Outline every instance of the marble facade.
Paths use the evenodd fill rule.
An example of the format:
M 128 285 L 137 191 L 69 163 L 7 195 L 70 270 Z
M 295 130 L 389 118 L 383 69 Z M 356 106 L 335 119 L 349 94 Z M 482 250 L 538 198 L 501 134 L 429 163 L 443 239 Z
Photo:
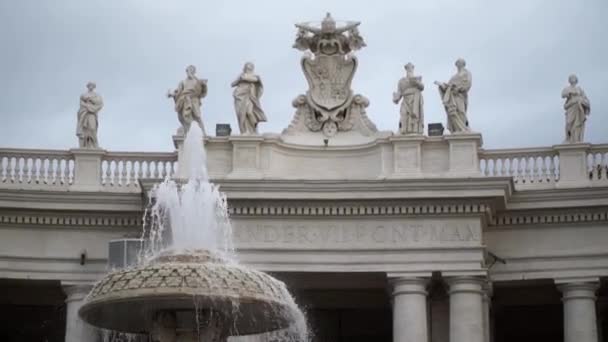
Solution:
M 256 134 L 258 120 L 242 126 L 243 135 L 204 138 L 210 176 L 228 198 L 239 257 L 244 264 L 281 276 L 310 309 L 313 328 L 317 327 L 317 341 L 480 342 L 533 339 L 585 342 L 608 341 L 607 303 L 608 251 L 608 145 L 566 140 L 566 144 L 520 149 L 484 149 L 482 135 L 469 129 L 465 103 L 471 80 L 462 87 L 439 84 L 448 116 L 455 115 L 451 134 L 425 137 L 418 121 L 411 130 L 379 132 L 366 112 L 369 100 L 349 87 L 358 63 L 354 52 L 366 46 L 354 21 L 339 28 L 329 14 L 320 25 L 299 24 L 295 47 L 305 52 L 301 64 L 310 89 L 292 101 L 296 112 L 291 124 L 280 134 Z M 183 128 L 173 138 L 175 152 L 111 152 L 88 143 L 67 151 L 0 148 L 0 285 L 9 309 L 34 301 L 65 302 L 65 342 L 98 342 L 98 333 L 74 315 L 91 285 L 107 271 L 109 240 L 139 237 L 149 188 L 164 177 L 181 177 L 179 167 L 187 163 L 182 152 Z M 201 101 L 207 94 L 207 80 L 196 78 L 193 67 L 187 68 L 188 77 L 172 93 L 181 127 L 205 121 Z M 314 78 L 323 63 L 337 67 L 335 97 L 328 98 L 321 78 Z M 35 283 L 62 290 L 64 294 L 36 297 Z M 250 107 L 238 105 L 236 110 L 241 119 L 252 114 Z M 349 310 L 375 314 L 356 319 L 349 316 Z M 518 322 L 519 314 L 528 314 L 539 321 Z M 368 322 L 380 331 L 357 331 Z M 543 315 L 535 315 L 531 308 L 541 308 Z M 463 72 L 464 61 L 458 61 L 459 72 Z

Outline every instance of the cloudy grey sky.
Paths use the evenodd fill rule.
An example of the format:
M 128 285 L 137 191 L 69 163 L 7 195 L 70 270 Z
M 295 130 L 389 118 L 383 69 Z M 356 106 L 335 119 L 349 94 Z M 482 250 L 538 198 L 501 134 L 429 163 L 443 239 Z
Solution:
M 292 99 L 306 90 L 306 83 L 299 66 L 300 52 L 291 48 L 295 34 L 294 22 L 320 20 L 328 10 L 335 18 L 361 21 L 360 31 L 369 45 L 358 53 L 360 63 L 352 88 L 371 99 L 368 115 L 382 130 L 397 130 L 398 107 L 391 102 L 391 95 L 407 61 L 413 62 L 427 86 L 424 93 L 426 122 L 445 122 L 445 116 L 433 80 L 446 81 L 454 71 L 453 63 L 457 57 L 464 57 L 473 75 L 469 116 L 473 129 L 483 133 L 485 148 L 551 145 L 562 142 L 564 119 L 560 94 L 570 73 L 576 73 L 592 104 L 586 136 L 591 143 L 608 142 L 608 0 L 573 1 L 539 0 L 503 1 L 472 0 L 448 1 L 407 0 L 385 1 L 284 1 L 235 1 L 65 0 L 57 1 L 21 0 L 0 2 L 0 147 L 70 148 L 78 145 L 74 134 L 78 99 L 88 80 L 95 80 L 106 104 L 100 115 L 99 139 L 102 147 L 111 150 L 172 150 L 171 135 L 179 125 L 166 91 L 184 78 L 187 64 L 197 65 L 199 76 L 209 80 L 209 94 L 204 101 L 203 114 L 208 132 L 214 132 L 215 123 L 228 122 L 238 132 L 232 105 L 230 82 L 236 77 L 245 61 L 253 61 L 265 84 L 265 93 L 262 102 L 270 121 L 261 127 L 261 132 L 279 132 L 289 124 L 293 114 Z

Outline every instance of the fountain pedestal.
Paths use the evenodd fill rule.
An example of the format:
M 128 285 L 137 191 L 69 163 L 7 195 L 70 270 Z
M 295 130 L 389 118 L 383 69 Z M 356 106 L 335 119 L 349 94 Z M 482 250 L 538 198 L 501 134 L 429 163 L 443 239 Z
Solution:
M 129 269 L 123 269 L 109 274 L 94 286 L 79 313 L 86 322 L 105 329 L 131 333 L 148 333 L 158 342 L 225 342 L 228 336 L 256 334 L 288 328 L 303 321 L 303 315 L 294 302 L 283 283 L 262 272 L 249 269 L 227 261 L 208 251 L 199 250 L 186 253 L 164 253 L 156 257 L 148 264 Z

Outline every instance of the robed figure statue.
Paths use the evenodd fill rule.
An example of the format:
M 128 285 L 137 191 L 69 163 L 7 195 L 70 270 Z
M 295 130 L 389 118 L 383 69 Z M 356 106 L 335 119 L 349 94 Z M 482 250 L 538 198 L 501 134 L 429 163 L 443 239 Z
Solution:
M 472 74 L 465 68 L 466 64 L 465 59 L 458 59 L 455 63 L 458 72 L 450 79 L 448 83 L 434 82 L 438 86 L 441 97 L 447 116 L 447 128 L 451 133 L 470 132 L 469 123 L 467 118 L 468 102 L 468 93 L 472 84 Z
M 87 85 L 88 91 L 80 96 L 80 106 L 77 115 L 77 125 L 76 134 L 79 140 L 79 148 L 99 148 L 97 135 L 98 125 L 98 113 L 103 107 L 103 101 L 101 96 L 95 92 L 96 84 L 90 81 Z
M 569 86 L 563 89 L 561 97 L 566 99 L 564 106 L 566 119 L 565 132 L 565 141 L 568 143 L 574 143 L 583 142 L 584 138 L 584 132 L 586 119 L 590 112 L 590 102 L 582 88 L 578 86 L 578 79 L 576 75 L 569 75 Z
M 397 92 L 393 93 L 393 101 L 396 105 L 402 99 L 400 111 L 400 134 L 423 134 L 424 126 L 424 116 L 422 91 L 424 87 L 420 76 L 414 76 L 414 65 L 409 63 L 404 66 L 407 75 L 399 80 Z
M 258 123 L 268 121 L 260 104 L 260 99 L 263 93 L 263 85 L 259 76 L 254 73 L 254 64 L 249 62 L 244 65 L 242 72 L 236 80 L 230 85 L 235 88 L 233 93 L 235 110 L 241 134 L 246 135 L 252 135 L 258 133 L 257 129 Z
M 167 96 L 173 98 L 175 102 L 175 110 L 178 115 L 178 119 L 182 125 L 181 129 L 184 135 L 188 132 L 191 122 L 197 122 L 201 128 L 202 131 L 205 132 L 201 116 L 201 101 L 207 94 L 207 79 L 200 79 L 195 75 L 196 69 L 192 64 L 186 68 L 187 76 L 185 80 L 181 81 L 176 89 L 168 92 Z

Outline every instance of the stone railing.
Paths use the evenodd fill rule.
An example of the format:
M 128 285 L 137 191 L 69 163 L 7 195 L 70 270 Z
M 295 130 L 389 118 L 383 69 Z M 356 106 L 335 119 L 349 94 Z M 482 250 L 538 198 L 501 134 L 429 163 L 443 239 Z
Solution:
M 213 179 L 272 179 L 295 180 L 306 179 L 321 180 L 345 180 L 449 178 L 503 177 L 512 178 L 517 189 L 526 190 L 577 187 L 608 186 L 608 145 L 572 144 L 538 148 L 508 149 L 479 149 L 481 135 L 433 137 L 390 136 L 363 146 L 290 146 L 274 136 L 239 136 L 206 139 L 208 166 Z M 72 149 L 67 151 L 15 149 L 0 149 L 0 188 L 69 191 L 141 192 L 139 179 L 160 179 L 178 175 L 178 152 L 113 152 L 89 149 Z
M 177 152 L 111 152 L 100 150 L 71 149 L 66 151 L 55 150 L 9 149 L 0 149 L 0 188 L 43 190 L 63 190 L 139 192 L 139 178 L 164 178 L 175 174 L 177 167 Z
M 39 187 L 58 188 L 70 186 L 74 179 L 74 157 L 69 151 L 53 150 L 11 149 L 0 149 L 0 184 L 5 185 L 12 185 L 18 187 Z
M 516 188 L 524 189 L 535 188 L 570 187 L 608 186 L 608 144 L 601 144 L 595 145 L 583 143 L 579 144 L 557 145 L 551 147 L 511 149 L 479 150 L 480 171 L 483 176 L 492 177 L 512 177 Z
M 589 173 L 589 177 L 593 184 L 597 183 L 604 184 L 608 185 L 608 144 L 603 144 L 599 145 L 593 145 L 589 150 L 587 157 L 587 168 Z
M 549 146 L 544 148 L 503 149 L 485 150 L 481 150 L 479 154 L 480 170 L 483 176 L 492 177 L 512 177 L 514 182 L 518 187 L 525 186 L 553 186 L 559 179 L 559 156 L 557 151 Z
M 108 152 L 102 156 L 101 167 L 101 185 L 107 188 L 130 187 L 139 187 L 139 179 L 152 178 L 157 178 L 161 179 L 174 176 L 177 170 L 177 153 L 148 152 Z

